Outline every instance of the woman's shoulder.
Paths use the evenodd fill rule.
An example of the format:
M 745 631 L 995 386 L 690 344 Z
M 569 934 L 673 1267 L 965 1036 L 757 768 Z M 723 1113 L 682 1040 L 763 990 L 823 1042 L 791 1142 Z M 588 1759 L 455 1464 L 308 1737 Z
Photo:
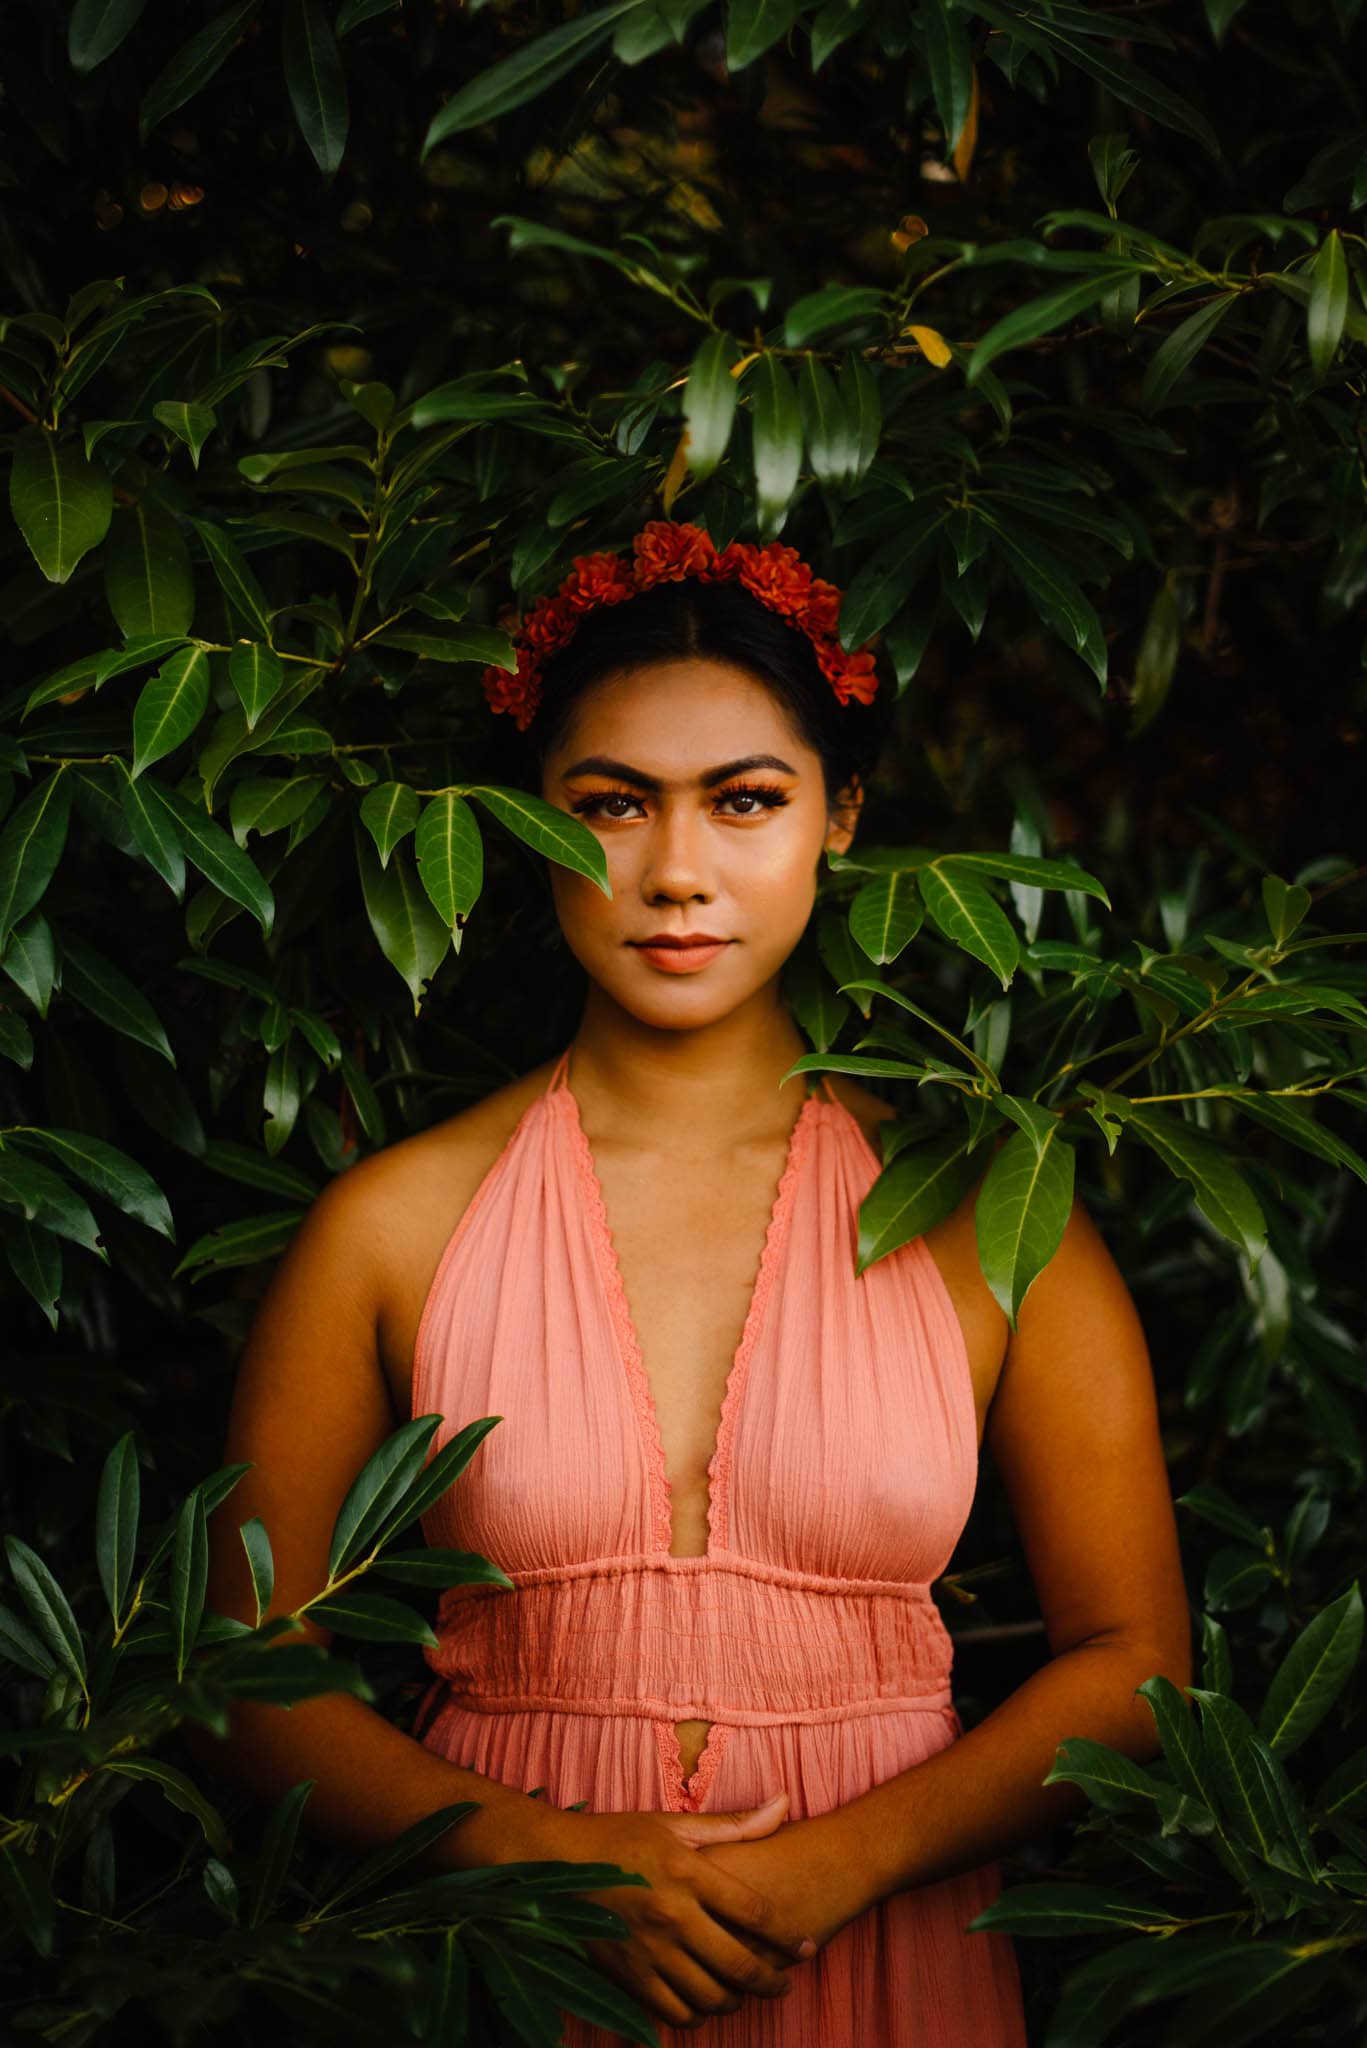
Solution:
M 443 1253 L 479 1187 L 500 1156 L 528 1108 L 546 1088 L 555 1064 L 550 1060 L 429 1127 L 386 1144 L 337 1175 L 318 1200 L 331 1208 L 339 1240 L 353 1245 L 373 1276 L 377 1332 L 381 1357 L 399 1414 L 405 1414 L 413 1347 L 423 1306 Z

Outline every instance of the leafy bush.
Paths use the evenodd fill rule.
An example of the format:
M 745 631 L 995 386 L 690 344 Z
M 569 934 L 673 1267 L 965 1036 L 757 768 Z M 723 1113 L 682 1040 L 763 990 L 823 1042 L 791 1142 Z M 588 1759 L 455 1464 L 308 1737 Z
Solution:
M 1359 1348 L 1364 1012 L 1359 604 L 1367 575 L 1360 441 L 1367 136 L 1347 88 L 1364 55 L 1358 5 L 1207 0 L 1202 21 L 1068 5 L 634 1 L 588 10 L 246 0 L 227 8 L 78 3 L 13 11 L 1 28 L 10 91 L 0 386 L 10 417 L 0 829 L 0 1238 L 10 1271 L 8 1556 L 17 1607 L 0 1640 L 18 1683 L 0 1870 L 9 2023 L 67 2041 L 149 2014 L 176 2040 L 286 2007 L 294 2029 L 367 2039 L 399 2009 L 417 2038 L 554 2040 L 550 1963 L 590 1997 L 572 1945 L 591 1911 L 549 1870 L 470 1875 L 457 1940 L 423 1919 L 457 1887 L 387 1889 L 415 1840 L 364 1866 L 308 1840 L 305 1790 L 278 1807 L 254 1856 L 174 1754 L 175 1727 L 263 1684 L 270 1633 L 202 1613 L 203 1528 L 234 1476 L 209 1470 L 234 1356 L 267 1271 L 326 1177 L 520 1072 L 570 1037 L 580 989 L 557 944 L 542 857 L 602 873 L 597 840 L 529 793 L 482 703 L 479 668 L 507 657 L 512 611 L 659 513 L 792 543 L 843 586 L 845 644 L 876 636 L 898 726 L 852 855 L 832 862 L 788 988 L 816 1067 L 871 1075 L 900 1111 L 860 1224 L 865 1264 L 930 1226 L 988 1166 L 976 1217 L 985 1276 L 1012 1319 L 1081 1188 L 1137 1297 L 1149 1333 L 1205 1653 L 1196 1715 L 1149 1679 L 1162 1758 L 1143 1766 L 1073 1737 L 1056 1765 L 1093 1803 L 1065 1840 L 1027 1844 L 988 1923 L 1062 1937 L 1021 1951 L 1048 2044 L 1315 2038 L 1364 2010 Z M 989 1485 L 944 1584 L 966 1717 L 986 1712 L 1044 1650 L 1003 1502 Z M 422 1619 L 344 1659 L 275 1644 L 270 1682 L 359 1691 L 403 1719 Z M 134 1546 L 140 1470 L 162 1515 Z

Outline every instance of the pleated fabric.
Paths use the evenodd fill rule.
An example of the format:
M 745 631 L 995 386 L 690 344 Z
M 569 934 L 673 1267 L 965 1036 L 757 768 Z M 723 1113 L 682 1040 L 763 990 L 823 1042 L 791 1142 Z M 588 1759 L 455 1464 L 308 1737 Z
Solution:
M 423 1519 L 429 1545 L 482 1552 L 510 1576 L 514 1589 L 457 1586 L 442 1595 L 415 1734 L 436 1752 L 503 1783 L 593 1811 L 734 1811 L 786 1787 L 792 1821 L 828 1812 L 946 1748 L 963 1732 L 951 1698 L 952 1643 L 929 1589 L 948 1567 L 977 1489 L 977 1431 L 970 1367 L 956 1312 L 927 1245 L 918 1238 L 856 1277 L 857 1210 L 881 1166 L 855 1117 L 831 1093 L 809 1095 L 794 1126 L 709 1466 L 708 1546 L 703 1556 L 671 1556 L 671 1494 L 651 1391 L 616 1258 L 598 1176 L 568 1078 L 568 1049 L 471 1200 L 446 1246 L 424 1306 L 415 1347 L 412 1414 L 442 1416 L 430 1454 L 476 1416 L 502 1416 L 454 1487 Z M 666 2048 L 1025 2048 L 1018 1964 L 1010 1936 L 966 1927 L 1001 1891 L 994 1863 L 895 1895 L 847 1924 L 811 1961 L 796 1965 L 786 2000 L 751 1999 L 698 2029 L 657 2028 Z M 713 1724 L 696 1770 L 685 1781 L 674 1725 L 693 1718 Z M 565 2014 L 565 2048 L 605 2048 L 623 2037 Z

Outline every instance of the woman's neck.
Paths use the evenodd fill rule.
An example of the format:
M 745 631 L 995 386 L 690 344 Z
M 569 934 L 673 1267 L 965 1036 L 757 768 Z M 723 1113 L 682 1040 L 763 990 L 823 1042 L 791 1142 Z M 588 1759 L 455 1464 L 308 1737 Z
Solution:
M 621 1142 L 674 1151 L 714 1151 L 719 1145 L 789 1128 L 806 1092 L 803 1077 L 782 1078 L 807 1048 L 775 982 L 717 1023 L 692 1030 L 666 1031 L 641 1023 L 592 985 L 571 1051 L 569 1078 L 587 1127 L 599 1126 Z

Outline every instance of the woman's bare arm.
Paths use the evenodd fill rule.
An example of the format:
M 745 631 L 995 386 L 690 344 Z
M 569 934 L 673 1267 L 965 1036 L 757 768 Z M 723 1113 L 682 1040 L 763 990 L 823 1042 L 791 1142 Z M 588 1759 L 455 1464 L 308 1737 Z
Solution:
M 1087 1810 L 1086 1794 L 1070 1781 L 1043 1784 L 1064 1738 L 1083 1735 L 1145 1762 L 1160 1750 L 1153 1713 L 1136 1686 L 1155 1673 L 1184 1688 L 1191 1678 L 1191 1625 L 1150 1357 L 1135 1303 L 1098 1229 L 1083 1205 L 1075 1201 L 1060 1246 L 1024 1298 L 989 1415 L 986 1438 L 1008 1495 L 1044 1621 L 1051 1659 L 952 1744 L 824 1816 L 795 1824 L 770 1840 L 709 1850 L 708 1857 L 765 1888 L 811 1924 L 817 1885 L 830 1889 L 829 1869 L 856 1874 L 854 1904 L 861 1909 L 893 1894 L 975 1868 Z M 962 1230 L 973 1229 L 972 1196 L 958 1212 Z
M 377 1170 L 380 1156 L 349 1169 L 316 1197 L 260 1301 L 241 1360 L 231 1406 L 224 1461 L 252 1466 L 210 1519 L 209 1608 L 251 1622 L 256 1606 L 239 1525 L 257 1515 L 267 1528 L 276 1564 L 270 1615 L 291 1614 L 326 1585 L 329 1543 L 338 1510 L 357 1473 L 397 1426 L 377 1343 L 386 1243 L 393 1235 L 394 1172 Z M 304 1818 L 314 1832 L 363 1847 L 379 1846 L 437 1808 L 463 1800 L 479 1800 L 482 1810 L 451 1828 L 413 1867 L 424 1872 L 537 1856 L 545 1818 L 541 1802 L 438 1756 L 356 1696 L 338 1692 L 284 1707 L 258 1701 L 234 1701 L 226 1742 L 195 1722 L 185 1724 L 186 1743 L 200 1761 L 272 1799 L 307 1777 L 315 1780 Z M 279 1640 L 331 1642 L 331 1631 L 307 1620 Z

